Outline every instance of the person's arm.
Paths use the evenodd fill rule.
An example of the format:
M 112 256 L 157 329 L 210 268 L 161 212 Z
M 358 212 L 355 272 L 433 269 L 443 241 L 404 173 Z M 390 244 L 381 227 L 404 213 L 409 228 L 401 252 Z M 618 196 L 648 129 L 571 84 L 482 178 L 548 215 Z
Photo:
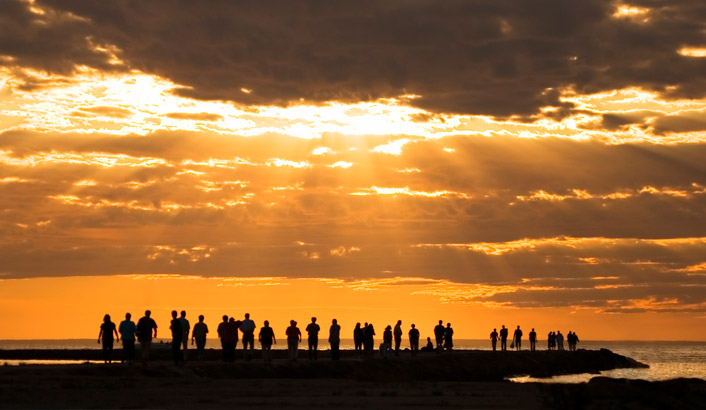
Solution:
M 115 335 L 116 340 L 119 341 L 120 339 L 119 335 L 118 334 L 117 330 L 114 326 L 113 328 L 113 331 Z
M 157 336 L 157 326 L 155 321 L 154 326 L 154 334 L 153 338 L 155 338 L 156 340 Z
M 271 332 L 273 343 L 276 344 L 276 340 L 273 329 Z
M 101 337 L 103 333 L 103 328 L 101 327 L 99 332 L 98 339 L 98 340 L 99 345 L 101 341 Z
M 298 337 L 298 341 L 301 342 L 302 340 L 302 335 L 301 331 L 297 328 Z

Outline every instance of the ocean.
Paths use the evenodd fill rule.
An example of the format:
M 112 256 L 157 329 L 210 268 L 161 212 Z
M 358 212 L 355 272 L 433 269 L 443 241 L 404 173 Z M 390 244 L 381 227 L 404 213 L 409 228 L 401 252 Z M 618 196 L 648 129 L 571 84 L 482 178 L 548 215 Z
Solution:
M 605 348 L 622 355 L 627 356 L 649 365 L 650 369 L 619 369 L 601 372 L 601 376 L 616 378 L 640 379 L 654 381 L 678 378 L 698 378 L 706 380 L 706 342 L 669 341 L 581 341 L 577 347 L 587 349 L 596 349 Z M 96 339 L 70 339 L 68 340 L 0 340 L 0 349 L 6 350 L 15 349 L 100 349 Z M 542 378 L 518 377 L 510 379 L 515 382 L 577 383 L 586 382 L 597 374 L 577 374 Z M 454 341 L 456 350 L 490 350 L 490 342 L 485 340 L 459 339 Z M 39 361 L 23 360 L 18 362 L 0 359 L 0 365 L 6 364 L 10 365 L 24 363 L 50 364 L 55 363 L 74 363 L 69 361 Z M 343 339 L 341 345 L 341 349 L 353 349 L 352 340 Z M 220 346 L 218 339 L 208 339 L 207 347 L 216 348 Z M 287 344 L 281 343 L 274 348 L 285 349 Z M 319 347 L 326 350 L 326 343 L 322 340 Z M 539 343 L 538 347 L 542 349 L 546 348 L 546 343 Z

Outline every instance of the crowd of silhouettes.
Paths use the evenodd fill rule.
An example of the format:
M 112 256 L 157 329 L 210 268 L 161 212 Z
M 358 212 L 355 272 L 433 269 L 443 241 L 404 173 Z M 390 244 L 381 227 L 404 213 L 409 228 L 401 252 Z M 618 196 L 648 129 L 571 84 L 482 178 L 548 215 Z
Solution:
M 126 313 L 125 318 L 117 327 L 111 320 L 110 315 L 106 314 L 99 328 L 98 343 L 102 345 L 104 362 L 111 363 L 114 341 L 123 341 L 122 363 L 133 363 L 135 359 L 135 341 L 140 343 L 142 361 L 146 364 L 149 359 L 152 340 L 157 337 L 157 324 L 151 316 L 151 312 L 146 310 L 144 316 L 134 323 L 130 313 Z M 191 330 L 191 344 L 196 346 L 196 359 L 203 359 L 209 331 L 202 314 L 192 329 L 184 311 L 172 310 L 170 324 L 172 357 L 175 365 L 182 365 L 187 359 L 189 335 Z M 250 360 L 253 356 L 257 326 L 246 312 L 242 321 L 224 314 L 216 331 L 221 343 L 222 361 L 235 362 L 238 340 L 242 336 L 243 359 Z M 419 351 L 438 352 L 453 350 L 454 344 L 453 339 L 454 331 L 450 324 L 439 320 L 433 330 L 434 342 L 428 336 L 426 346 L 420 348 L 420 330 L 412 323 L 407 333 L 411 355 L 416 356 Z M 365 322 L 362 326 L 358 321 L 353 330 L 354 349 L 358 356 L 373 357 L 376 333 L 372 323 Z M 403 337 L 402 321 L 398 320 L 394 327 L 387 325 L 382 333 L 382 342 L 379 346 L 380 357 L 387 358 L 399 356 Z M 501 351 L 506 351 L 509 338 L 510 349 L 522 350 L 523 332 L 518 324 L 510 340 L 509 329 L 502 325 L 500 331 L 494 328 L 490 335 L 492 351 L 496 351 L 499 340 Z M 269 363 L 272 359 L 271 350 L 276 341 L 275 333 L 267 319 L 257 333 L 263 360 Z M 288 356 L 291 361 L 297 361 L 299 345 L 302 341 L 302 334 L 294 319 L 286 330 Z M 321 329 L 315 316 L 304 330 L 308 333 L 308 360 L 318 360 L 319 336 Z M 331 359 L 340 360 L 340 337 L 341 327 L 334 318 L 329 328 L 328 337 Z M 564 350 L 564 335 L 559 331 L 550 331 L 547 337 L 547 350 Z M 569 331 L 566 337 L 569 350 L 575 351 L 579 340 L 575 332 Z M 536 351 L 537 333 L 534 328 L 528 334 L 530 351 Z

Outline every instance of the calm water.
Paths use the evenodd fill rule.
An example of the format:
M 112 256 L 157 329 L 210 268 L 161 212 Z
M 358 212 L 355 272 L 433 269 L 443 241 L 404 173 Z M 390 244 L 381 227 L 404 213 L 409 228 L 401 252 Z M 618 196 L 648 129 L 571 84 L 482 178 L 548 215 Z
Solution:
M 602 372 L 601 375 L 609 377 L 651 380 L 663 380 L 681 377 L 706 379 L 706 342 L 658 342 L 628 341 L 624 342 L 614 341 L 586 341 L 579 344 L 579 348 L 592 349 L 606 348 L 616 353 L 627 356 L 649 365 L 650 369 L 621 369 Z M 71 340 L 0 340 L 0 349 L 101 349 L 94 339 L 73 339 Z M 535 379 L 527 377 L 520 377 L 511 379 L 516 382 L 552 382 L 571 383 L 586 382 L 596 374 L 579 374 L 540 379 Z M 455 341 L 456 348 L 460 350 L 490 350 L 490 343 L 483 340 L 465 340 L 461 339 Z M 44 364 L 57 363 L 57 361 L 34 361 L 26 360 L 18 361 L 0 360 L 0 364 L 16 365 L 20 363 L 33 364 L 31 363 Z M 352 340 L 344 340 L 340 346 L 344 349 L 353 349 Z M 215 348 L 220 346 L 219 340 L 209 339 L 207 347 Z M 286 344 L 278 344 L 275 348 L 284 349 Z M 320 347 L 325 348 L 326 344 L 323 340 Z M 69 363 L 69 361 L 62 361 L 59 363 Z M 544 347 L 540 342 L 539 346 Z

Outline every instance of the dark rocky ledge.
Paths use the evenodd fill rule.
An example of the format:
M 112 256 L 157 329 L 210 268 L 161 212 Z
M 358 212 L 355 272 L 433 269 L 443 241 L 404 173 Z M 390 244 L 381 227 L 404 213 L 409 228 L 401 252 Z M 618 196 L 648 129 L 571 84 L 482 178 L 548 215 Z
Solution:
M 526 375 L 537 377 L 547 377 L 566 374 L 593 373 L 611 369 L 649 367 L 630 358 L 616 354 L 606 349 L 594 350 L 580 350 L 573 352 L 566 351 L 506 352 L 476 351 L 459 351 L 438 353 L 422 353 L 412 359 L 406 351 L 398 357 L 383 359 L 377 356 L 367 359 L 356 357 L 352 351 L 343 352 L 341 361 L 331 361 L 326 351 L 319 352 L 319 361 L 305 360 L 306 352 L 300 351 L 300 358 L 296 363 L 286 360 L 284 351 L 274 351 L 275 360 L 271 363 L 264 363 L 257 355 L 250 361 L 243 360 L 241 351 L 235 363 L 223 363 L 218 360 L 219 350 L 210 350 L 204 361 L 190 361 L 179 370 L 210 378 L 332 378 L 343 379 L 401 381 L 427 380 L 462 381 L 499 381 L 508 377 Z M 3 359 L 22 360 L 40 359 L 45 360 L 101 360 L 101 351 L 95 350 L 0 350 L 0 364 Z M 168 349 L 153 349 L 150 370 L 157 365 L 166 370 L 171 368 L 168 361 L 171 353 Z M 131 366 L 111 366 L 110 373 L 132 372 Z M 97 371 L 101 365 L 84 365 Z M 119 358 L 119 352 L 115 352 L 115 358 Z

